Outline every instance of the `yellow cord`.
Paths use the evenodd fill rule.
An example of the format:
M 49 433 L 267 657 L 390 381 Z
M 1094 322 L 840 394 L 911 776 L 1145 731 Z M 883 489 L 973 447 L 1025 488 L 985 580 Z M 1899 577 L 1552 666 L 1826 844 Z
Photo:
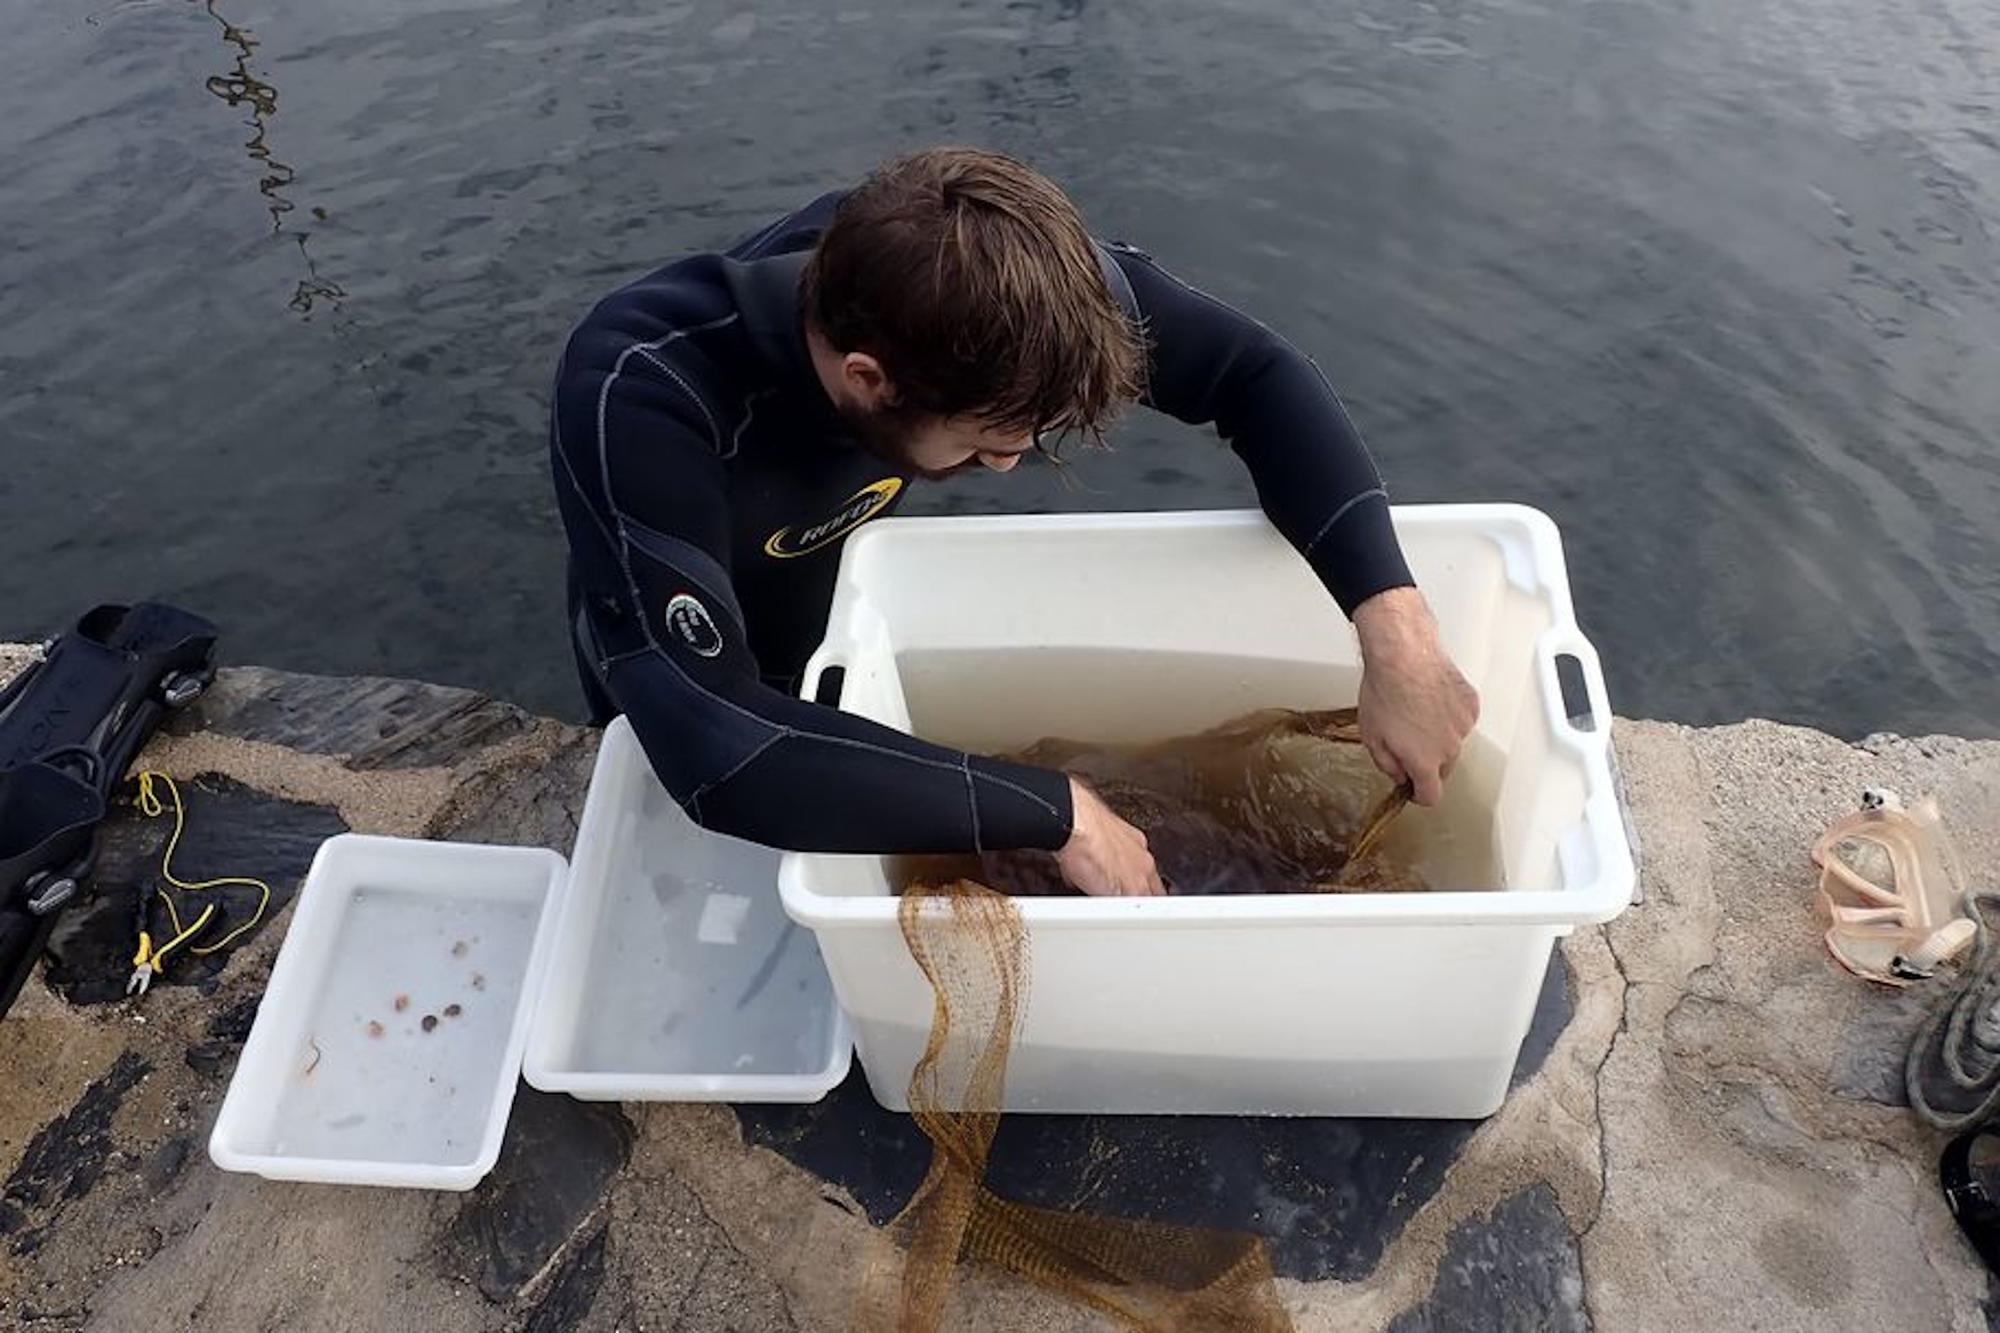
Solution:
M 157 949 L 153 946 L 150 933 L 144 930 L 139 931 L 139 943 L 133 959 L 134 968 L 150 964 L 156 972 L 164 969 L 165 956 L 200 932 L 213 918 L 217 909 L 214 903 L 206 904 L 192 925 L 183 928 L 172 900 L 161 890 L 159 896 L 166 906 L 174 927 L 175 934 Z
M 214 943 L 206 946 L 189 946 L 189 952 L 196 955 L 212 954 L 226 947 L 260 922 L 268 906 L 272 891 L 262 880 L 244 877 L 224 877 L 198 882 L 184 882 L 174 875 L 170 864 L 185 826 L 184 805 L 177 786 L 168 774 L 151 770 L 139 773 L 137 806 L 149 818 L 160 817 L 165 809 L 155 790 L 155 781 L 164 783 L 172 798 L 175 826 L 162 857 L 161 876 L 166 883 L 181 891 L 199 891 L 229 887 L 255 888 L 261 893 L 257 909 L 248 919 Z M 167 908 L 175 933 L 172 940 L 152 955 L 156 961 L 171 949 L 201 930 L 215 914 L 215 904 L 207 904 L 192 925 L 184 929 L 173 898 L 162 888 L 159 893 Z

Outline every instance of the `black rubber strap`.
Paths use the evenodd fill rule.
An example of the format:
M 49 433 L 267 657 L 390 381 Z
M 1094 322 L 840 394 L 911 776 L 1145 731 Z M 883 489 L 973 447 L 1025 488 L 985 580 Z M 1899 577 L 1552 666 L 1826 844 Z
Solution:
M 1969 1242 L 1992 1271 L 2000 1274 L 2000 1206 L 1971 1168 L 1971 1149 L 1979 1139 L 1990 1136 L 2000 1137 L 2000 1124 L 1989 1123 L 1964 1133 L 1953 1139 L 1942 1152 L 1939 1163 L 1939 1179 L 1947 1204 Z

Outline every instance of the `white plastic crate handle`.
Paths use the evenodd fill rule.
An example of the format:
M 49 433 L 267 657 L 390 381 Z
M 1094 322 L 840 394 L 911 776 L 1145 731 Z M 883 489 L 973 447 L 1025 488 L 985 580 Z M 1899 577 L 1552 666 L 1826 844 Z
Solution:
M 822 676 L 830 669 L 847 669 L 849 654 L 846 645 L 837 646 L 829 642 L 822 644 L 809 659 L 802 677 L 800 697 L 809 702 L 818 702 L 819 688 Z M 838 707 L 838 701 L 828 706 Z
M 1603 888 L 1607 901 L 1593 905 L 1591 916 L 1607 918 L 1629 902 L 1634 886 L 1631 851 L 1625 840 L 1623 819 L 1617 804 L 1617 787 L 1611 771 L 1610 750 L 1613 721 L 1599 657 L 1591 644 L 1572 623 L 1548 630 L 1537 644 L 1536 655 L 1545 717 L 1553 744 L 1571 752 L 1585 768 L 1587 792 L 1578 849 L 1592 870 L 1593 888 Z M 1593 727 L 1588 732 L 1577 727 L 1567 712 L 1557 662 L 1564 655 L 1577 661 Z
M 1552 735 L 1561 738 L 1580 754 L 1590 749 L 1601 753 L 1608 749 L 1611 717 L 1600 661 L 1592 645 L 1574 625 L 1560 625 L 1544 633 L 1537 646 L 1538 668 L 1542 676 L 1542 700 Z M 1595 729 L 1586 732 L 1576 727 L 1566 712 L 1557 661 L 1566 655 L 1578 661 L 1586 697 Z
M 800 697 L 809 702 L 817 702 L 821 680 L 826 672 L 834 669 L 849 670 L 856 659 L 867 660 L 871 649 L 885 654 L 890 651 L 888 634 L 880 616 L 867 597 L 857 594 L 837 594 L 829 619 L 832 632 L 809 658 L 801 678 Z M 843 570 L 855 554 L 857 537 L 842 555 Z

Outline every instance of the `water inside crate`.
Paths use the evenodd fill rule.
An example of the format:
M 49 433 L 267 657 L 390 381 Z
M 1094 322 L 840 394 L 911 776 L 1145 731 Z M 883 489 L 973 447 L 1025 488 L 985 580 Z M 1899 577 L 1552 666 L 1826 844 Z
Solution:
M 1146 831 L 1172 890 L 1185 893 L 1299 892 L 1330 881 L 1370 810 L 1390 786 L 1361 748 L 1303 732 L 1298 715 L 1351 704 L 1358 682 L 1351 668 L 1203 654 L 1036 648 L 970 652 L 906 652 L 897 661 L 916 734 L 1077 774 L 1096 787 L 1120 814 Z M 1407 807 L 1395 817 L 1377 852 L 1348 871 L 1349 888 L 1364 891 L 1489 890 L 1506 887 L 1494 818 L 1505 755 L 1485 735 L 1470 736 L 1438 808 Z M 902 857 L 889 864 L 894 887 L 968 877 L 1014 893 L 1064 892 L 1050 856 L 990 853 L 983 857 Z
M 582 986 L 581 1021 L 569 1059 L 575 1071 L 671 1075 L 794 1075 L 823 1067 L 835 1008 L 814 938 L 787 918 L 773 889 L 780 853 L 729 839 L 688 837 L 677 831 L 683 822 L 664 815 L 665 797 L 648 798 L 652 810 L 617 838 Z
M 521 893 L 451 893 L 365 882 L 353 889 L 326 948 L 327 965 L 295 1039 L 296 1054 L 254 1149 L 293 1157 L 464 1165 L 477 1156 L 502 1070 L 541 904 Z

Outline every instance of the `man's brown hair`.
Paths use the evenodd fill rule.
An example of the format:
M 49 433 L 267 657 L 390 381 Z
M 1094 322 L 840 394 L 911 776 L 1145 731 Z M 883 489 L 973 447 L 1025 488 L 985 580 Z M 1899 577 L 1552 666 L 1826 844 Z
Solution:
M 1122 406 L 1139 394 L 1144 356 L 1139 336 L 1113 296 L 1078 211 L 1054 183 L 1012 157 L 970 148 L 936 148 L 896 159 L 881 166 L 839 204 L 805 270 L 800 294 L 805 314 L 838 350 L 868 352 L 882 363 L 903 413 L 975 416 L 1000 429 L 1074 431 L 1099 440 Z

